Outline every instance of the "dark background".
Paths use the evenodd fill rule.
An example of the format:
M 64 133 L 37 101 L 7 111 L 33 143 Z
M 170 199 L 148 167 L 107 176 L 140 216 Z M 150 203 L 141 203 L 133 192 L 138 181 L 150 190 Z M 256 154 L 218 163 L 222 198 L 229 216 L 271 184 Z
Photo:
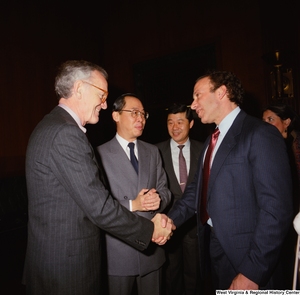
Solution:
M 95 126 L 89 127 L 89 133 L 93 146 L 110 139 L 115 131 L 110 112 L 111 103 L 120 94 L 126 92 L 137 92 L 141 94 L 150 115 L 143 138 L 154 143 L 167 137 L 164 108 L 171 102 L 178 101 L 191 104 L 194 80 L 210 67 L 232 71 L 240 78 L 247 93 L 245 108 L 250 113 L 259 116 L 261 107 L 271 100 L 269 74 L 272 68 L 263 57 L 272 55 L 276 49 L 281 50 L 285 66 L 293 68 L 295 97 L 289 101 L 299 113 L 299 66 L 300 54 L 299 11 L 295 0 L 275 1 L 241 0 L 187 0 L 183 1 L 163 0 L 86 1 L 78 3 L 67 1 L 10 1 L 2 0 L 0 6 L 0 134 L 1 138 L 0 151 L 0 177 L 24 173 L 24 160 L 28 139 L 34 127 L 57 103 L 53 85 L 57 67 L 63 62 L 69 59 L 84 59 L 97 63 L 105 68 L 109 74 L 109 109 L 100 113 L 100 122 Z M 196 124 L 192 136 L 201 139 L 206 136 L 205 129 L 200 122 Z
M 271 94 L 270 73 L 273 69 L 272 62 L 275 50 L 280 50 L 284 68 L 293 68 L 294 86 L 294 98 L 285 100 L 299 112 L 300 32 L 299 11 L 296 0 L 265 1 L 261 0 L 191 0 L 177 1 L 173 0 L 73 1 L 11 1 L 1 0 L 0 5 L 0 177 L 0 213 L 3 206 L 3 201 L 9 190 L 12 197 L 21 196 L 21 201 L 15 204 L 9 197 L 6 205 L 14 208 L 23 202 L 24 182 L 15 178 L 24 175 L 25 152 L 29 137 L 35 126 L 57 103 L 54 91 L 54 79 L 58 66 L 63 62 L 70 59 L 85 59 L 103 66 L 109 74 L 109 87 L 108 110 L 101 111 L 99 124 L 88 126 L 88 134 L 94 147 L 112 138 L 116 134 L 110 111 L 112 103 L 117 96 L 125 92 L 135 92 L 141 96 L 150 115 L 142 139 L 154 143 L 166 139 L 167 135 L 165 109 L 174 101 L 191 104 L 193 87 L 196 78 L 201 75 L 209 68 L 215 68 L 232 71 L 240 78 L 246 91 L 246 99 L 243 109 L 255 116 L 260 116 L 261 108 L 272 101 Z M 0 260 L 0 294 L 13 294 L 12 288 L 19 289 L 21 273 L 26 244 L 26 234 L 21 230 L 2 232 L 0 226 Z M 192 138 L 204 140 L 209 129 L 197 120 L 192 132 Z M 13 188 L 19 188 L 22 192 L 11 192 Z M 4 216 L 0 214 L 0 221 Z

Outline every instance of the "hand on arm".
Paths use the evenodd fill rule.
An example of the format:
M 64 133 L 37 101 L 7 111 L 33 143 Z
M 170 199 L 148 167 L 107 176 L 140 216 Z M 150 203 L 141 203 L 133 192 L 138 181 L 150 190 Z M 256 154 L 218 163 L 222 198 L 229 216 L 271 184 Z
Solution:
M 146 189 L 142 189 L 139 193 L 135 200 L 132 201 L 132 211 L 153 211 L 158 209 L 160 205 L 161 200 L 159 196 L 154 188 L 150 190 Z
M 169 240 L 172 235 L 172 231 L 176 229 L 176 227 L 173 223 L 173 221 L 164 214 L 157 213 L 151 221 L 154 223 L 154 230 L 152 238 L 152 241 L 158 244 L 159 245 L 163 245 Z
M 234 278 L 229 288 L 229 290 L 258 290 L 258 285 L 254 282 L 249 279 L 242 274 L 240 273 Z

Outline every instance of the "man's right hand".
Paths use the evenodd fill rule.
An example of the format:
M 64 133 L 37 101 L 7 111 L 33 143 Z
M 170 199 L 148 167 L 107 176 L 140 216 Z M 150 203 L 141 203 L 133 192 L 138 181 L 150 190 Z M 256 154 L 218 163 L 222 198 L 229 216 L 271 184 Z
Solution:
M 152 238 L 152 241 L 158 244 L 159 245 L 163 245 L 169 240 L 173 233 L 172 231 L 176 229 L 176 227 L 173 223 L 173 221 L 164 214 L 157 213 L 151 221 L 154 223 L 154 230 Z

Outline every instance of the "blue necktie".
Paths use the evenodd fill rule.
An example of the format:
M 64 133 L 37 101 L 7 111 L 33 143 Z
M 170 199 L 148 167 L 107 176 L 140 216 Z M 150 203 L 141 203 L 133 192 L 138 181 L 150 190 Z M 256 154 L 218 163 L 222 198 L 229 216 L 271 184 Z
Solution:
M 136 145 L 132 142 L 131 141 L 128 145 L 128 146 L 130 150 L 130 160 L 137 174 L 138 174 L 138 161 L 136 157 L 134 151 L 134 147 Z

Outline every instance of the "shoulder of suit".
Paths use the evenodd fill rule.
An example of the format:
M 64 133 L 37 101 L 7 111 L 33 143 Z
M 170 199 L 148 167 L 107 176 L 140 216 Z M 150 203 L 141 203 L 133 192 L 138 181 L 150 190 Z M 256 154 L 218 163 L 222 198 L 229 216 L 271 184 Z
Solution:
M 154 144 L 149 143 L 138 139 L 137 141 L 138 149 L 142 147 L 143 148 L 148 149 L 152 149 L 156 150 L 158 147 Z
M 272 126 L 271 124 L 267 124 L 260 119 L 246 114 L 245 118 L 244 116 L 244 121 L 243 126 L 247 128 L 255 129 L 261 126 L 267 126 L 267 127 L 271 125 Z
M 160 149 L 164 148 L 169 145 L 170 145 L 170 139 L 168 140 L 154 144 Z
M 77 124 L 71 115 L 64 109 L 62 107 L 56 106 L 49 114 L 45 116 L 45 118 L 49 118 L 60 121 L 63 121 L 77 125 Z
M 97 150 L 100 151 L 107 148 L 113 144 L 113 142 L 117 141 L 116 140 L 115 137 L 110 140 L 98 146 L 97 145 Z
M 245 112 L 241 110 L 237 117 L 230 128 L 228 132 L 232 135 L 243 134 L 244 136 L 248 136 L 251 134 L 263 134 L 266 132 L 274 133 L 278 133 L 275 127 L 270 124 L 263 121 L 259 118 L 249 115 Z
M 190 137 L 190 141 L 192 145 L 196 145 L 200 146 L 203 145 L 203 142 L 201 142 L 197 140 L 191 139 Z
M 76 122 L 69 113 L 60 107 L 56 106 L 53 110 L 42 119 L 36 127 L 36 130 L 40 128 L 41 128 L 45 130 L 51 130 L 52 135 L 53 134 L 59 133 L 70 132 L 76 134 L 85 136 L 85 134 L 81 131 Z

